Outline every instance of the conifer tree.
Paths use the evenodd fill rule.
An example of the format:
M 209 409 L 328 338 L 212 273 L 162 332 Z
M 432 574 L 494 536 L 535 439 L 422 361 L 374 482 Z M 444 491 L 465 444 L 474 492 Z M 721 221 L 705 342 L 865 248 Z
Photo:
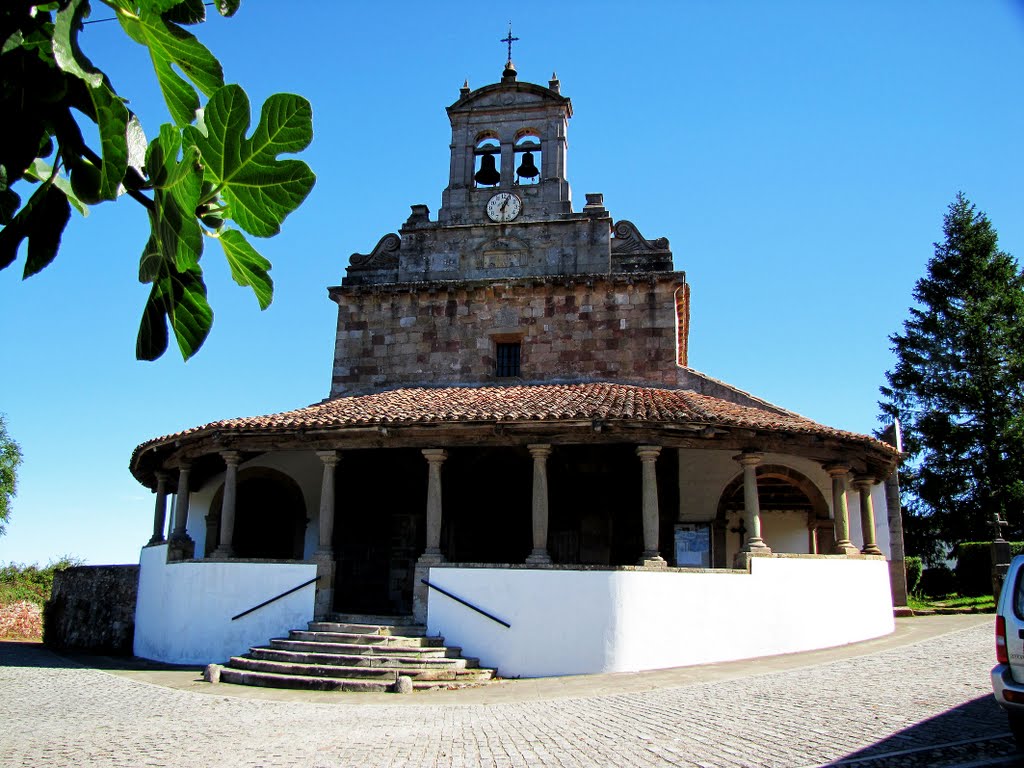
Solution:
M 993 514 L 998 513 L 1010 524 L 1007 534 L 1020 538 L 1024 530 L 1024 307 L 1024 276 L 1014 258 L 998 249 L 997 234 L 987 217 L 960 193 L 944 217 L 944 242 L 937 243 L 925 276 L 917 282 L 903 333 L 890 336 L 897 363 L 886 375 L 889 385 L 881 388 L 883 420 L 899 419 L 904 428 L 904 450 L 909 454 L 902 471 L 907 552 L 934 559 L 958 541 L 990 539 Z

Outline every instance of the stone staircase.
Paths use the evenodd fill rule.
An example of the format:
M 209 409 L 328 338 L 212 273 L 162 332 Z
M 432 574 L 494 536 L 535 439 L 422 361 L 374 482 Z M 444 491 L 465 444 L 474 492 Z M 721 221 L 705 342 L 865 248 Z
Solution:
M 478 659 L 461 657 L 461 648 L 445 646 L 442 637 L 427 637 L 425 626 L 412 623 L 412 618 L 360 615 L 333 615 L 328 621 L 310 622 L 307 630 L 290 630 L 288 638 L 272 639 L 269 646 L 253 648 L 244 656 L 232 657 L 226 666 L 218 668 L 220 681 L 255 686 L 316 690 L 376 692 L 458 688 L 483 684 L 495 678 L 495 670 L 479 668 Z

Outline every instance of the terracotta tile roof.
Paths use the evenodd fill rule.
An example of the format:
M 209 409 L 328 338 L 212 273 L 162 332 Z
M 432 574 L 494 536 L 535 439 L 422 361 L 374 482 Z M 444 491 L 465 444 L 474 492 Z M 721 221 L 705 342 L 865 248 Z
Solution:
M 603 382 L 591 383 L 472 387 L 404 388 L 358 396 L 340 397 L 295 410 L 262 416 L 220 420 L 140 444 L 133 455 L 132 465 L 139 454 L 152 446 L 212 432 L 236 432 L 338 429 L 366 426 L 488 422 L 631 421 L 668 424 L 681 423 L 775 431 L 784 433 L 814 435 L 882 447 L 888 451 L 888 446 L 867 436 L 828 427 L 796 414 L 736 404 L 725 400 L 683 389 L 667 389 Z

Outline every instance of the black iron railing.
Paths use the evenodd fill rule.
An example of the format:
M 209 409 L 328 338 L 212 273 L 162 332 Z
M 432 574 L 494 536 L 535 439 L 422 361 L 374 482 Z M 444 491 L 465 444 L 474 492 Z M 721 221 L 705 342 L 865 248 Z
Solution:
M 307 581 L 255 606 L 232 617 L 232 621 L 239 619 L 282 598 L 287 596 L 319 580 L 320 576 L 315 576 Z
M 438 586 L 431 583 L 426 579 L 421 579 L 421 582 L 429 588 L 433 589 L 463 605 L 500 624 L 507 628 L 511 628 L 510 624 L 480 608 L 457 596 Z

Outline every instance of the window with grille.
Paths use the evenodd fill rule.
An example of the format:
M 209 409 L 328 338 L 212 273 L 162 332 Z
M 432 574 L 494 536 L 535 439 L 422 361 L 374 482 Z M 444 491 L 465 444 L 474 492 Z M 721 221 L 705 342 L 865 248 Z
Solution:
M 496 376 L 500 378 L 503 377 L 518 377 L 520 373 L 521 342 L 508 343 L 498 342 L 496 345 Z

